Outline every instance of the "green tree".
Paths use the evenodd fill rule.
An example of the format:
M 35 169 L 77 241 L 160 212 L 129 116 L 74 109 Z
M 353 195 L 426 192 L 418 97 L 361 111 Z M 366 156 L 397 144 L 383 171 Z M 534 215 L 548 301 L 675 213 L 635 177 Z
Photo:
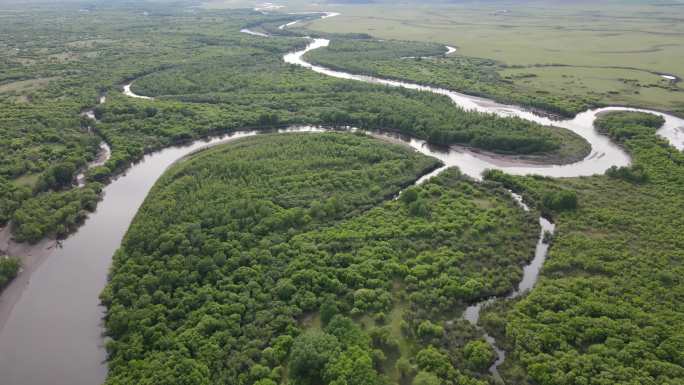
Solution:
M 323 382 L 323 371 L 326 365 L 340 354 L 340 347 L 338 339 L 332 335 L 323 332 L 309 331 L 297 337 L 294 341 L 290 355 L 289 372 L 290 377 L 296 384 L 307 385 L 315 385 Z
M 336 302 L 333 297 L 327 297 L 324 301 L 320 308 L 320 314 L 323 325 L 327 325 L 333 317 L 337 314 L 339 310 Z
M 345 351 L 326 366 L 324 376 L 325 383 L 333 385 L 378 385 L 382 384 L 380 377 L 373 366 L 373 361 L 368 351 L 364 350 L 357 346 L 352 346 L 349 350 Z
M 412 385 L 443 385 L 443 384 L 439 377 L 430 372 L 420 371 L 413 380 Z
M 416 201 L 418 198 L 418 192 L 416 188 L 408 188 L 402 192 L 400 197 L 402 201 L 403 202 L 408 204 L 409 203 Z
M 412 373 L 414 369 L 409 360 L 405 357 L 400 357 L 395 364 L 396 368 L 400 374 L 401 377 L 404 378 L 409 377 Z
M 449 378 L 455 371 L 450 361 L 448 356 L 433 346 L 428 346 L 428 347 L 419 351 L 416 357 L 416 362 L 419 369 L 425 371 L 433 373 L 442 378 Z
M 491 346 L 486 341 L 480 340 L 474 340 L 476 341 L 471 341 L 464 346 L 464 354 L 467 366 L 471 369 L 477 371 L 484 371 L 494 362 L 495 354 Z
M 0 291 L 17 275 L 21 266 L 21 262 L 19 258 L 4 257 L 0 256 Z

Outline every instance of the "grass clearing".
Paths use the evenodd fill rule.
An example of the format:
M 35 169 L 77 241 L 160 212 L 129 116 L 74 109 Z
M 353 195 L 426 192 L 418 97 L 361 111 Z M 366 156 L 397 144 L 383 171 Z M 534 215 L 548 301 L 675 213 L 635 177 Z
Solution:
M 41 174 L 37 173 L 33 173 L 35 174 L 27 174 L 20 177 L 14 180 L 14 182 L 17 186 L 33 188 L 36 184 Z
M 59 77 L 47 77 L 45 78 L 40 78 L 18 81 L 13 82 L 0 85 L 0 93 L 23 93 L 32 91 L 46 87 L 49 83 L 51 81 L 59 79 Z
M 501 77 L 513 81 L 514 85 L 525 92 L 534 93 L 542 93 L 550 90 L 580 97 L 588 95 L 609 104 L 646 106 L 664 110 L 671 110 L 684 109 L 684 93 L 680 87 L 658 75 L 642 71 L 610 68 L 572 67 L 538 67 L 508 68 L 500 71 Z
M 559 84 L 564 88 L 562 92 L 584 97 L 599 96 L 599 102 L 636 105 L 664 110 L 681 110 L 684 100 L 684 92 L 679 88 L 672 89 L 648 87 L 633 87 L 622 83 L 620 79 L 636 79 L 657 84 L 663 83 L 652 72 L 671 74 L 684 79 L 684 22 L 684 6 L 654 2 L 638 2 L 618 1 L 587 3 L 554 2 L 553 7 L 536 1 L 513 4 L 503 2 L 417 5 L 372 4 L 320 7 L 343 13 L 339 17 L 313 21 L 305 26 L 316 31 L 339 33 L 369 33 L 376 38 L 436 42 L 458 47 L 459 55 L 494 59 L 508 66 L 535 67 L 561 64 L 566 67 L 523 68 L 520 72 L 534 73 L 538 77 L 514 82 L 520 87 L 542 92 L 559 93 Z M 583 78 L 576 84 L 566 84 L 562 75 Z M 596 69 L 588 67 L 621 67 L 625 68 Z M 517 69 L 504 72 L 516 73 Z

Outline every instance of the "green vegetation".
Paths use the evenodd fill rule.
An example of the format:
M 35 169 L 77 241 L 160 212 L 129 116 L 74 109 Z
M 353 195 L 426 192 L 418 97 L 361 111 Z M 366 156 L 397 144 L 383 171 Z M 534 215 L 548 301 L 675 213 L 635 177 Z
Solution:
M 445 47 L 430 43 L 408 43 L 403 41 L 349 40 L 334 39 L 328 48 L 316 50 L 308 54 L 308 59 L 315 63 L 331 68 L 347 70 L 352 72 L 395 79 L 409 80 L 421 84 L 430 85 L 463 92 L 468 94 L 492 98 L 503 103 L 517 104 L 564 116 L 572 116 L 597 104 L 595 98 L 579 98 L 571 94 L 552 92 L 537 93 L 523 92 L 510 81 L 501 76 L 500 71 L 501 64 L 489 59 L 481 59 L 458 56 L 444 57 Z
M 666 122 L 663 118 L 655 115 L 636 112 L 617 112 L 604 115 L 595 121 L 595 126 L 600 132 L 609 136 L 619 142 L 623 142 L 628 139 L 646 136 L 652 136 L 658 128 L 659 128 Z
M 99 200 L 102 185 L 94 182 L 83 188 L 38 195 L 34 198 L 26 200 L 12 215 L 12 228 L 15 239 L 21 242 L 37 242 L 48 234 L 52 234 L 58 237 L 64 237 L 79 226 L 90 212 L 94 211 Z
M 0 48 L 0 107 L 2 111 L 0 141 L 0 223 L 12 222 L 18 240 L 36 241 L 45 236 L 63 236 L 95 206 L 95 196 L 112 176 L 119 174 L 146 153 L 213 134 L 242 129 L 269 129 L 293 124 L 350 125 L 370 129 L 387 129 L 409 134 L 441 144 L 459 143 L 506 153 L 542 155 L 556 161 L 566 161 L 583 156 L 587 144 L 570 134 L 519 120 L 480 115 L 455 109 L 447 98 L 430 94 L 333 79 L 282 62 L 282 55 L 306 44 L 305 39 L 290 37 L 266 38 L 239 33 L 244 26 L 273 26 L 296 19 L 299 15 L 266 15 L 249 10 L 211 11 L 156 2 L 86 5 L 71 3 L 25 7 L 8 5 L 8 10 L 0 12 Z M 105 165 L 88 170 L 86 189 L 74 189 L 74 176 L 96 157 L 101 139 L 112 147 L 112 156 Z M 120 84 L 134 78 L 133 91 L 155 97 L 154 101 L 133 99 L 121 95 Z M 96 123 L 80 115 L 85 109 L 94 107 L 102 94 L 107 94 L 107 103 L 95 107 Z
M 681 48 L 681 38 L 684 33 L 684 9 L 679 2 L 646 1 L 554 2 L 552 6 L 542 1 L 507 2 L 503 1 L 473 2 L 435 1 L 426 2 L 411 1 L 404 3 L 377 1 L 324 7 L 328 10 L 341 12 L 342 16 L 300 25 L 319 33 L 367 33 L 377 38 L 447 44 L 458 48 L 457 57 L 447 60 L 434 60 L 426 66 L 431 80 L 440 84 L 467 85 L 470 73 L 461 71 L 456 63 L 470 63 L 487 62 L 505 83 L 499 86 L 504 91 L 511 88 L 523 99 L 548 100 L 570 111 L 584 103 L 640 106 L 684 114 L 684 93 L 681 86 L 658 75 L 669 74 L 684 78 L 681 64 L 684 60 L 684 52 Z M 399 73 L 398 68 L 408 70 L 408 63 L 391 71 L 411 79 L 423 79 L 427 76 L 419 67 L 413 66 L 410 73 Z M 307 8 L 305 2 L 293 1 L 294 8 Z M 453 89 L 469 92 L 487 86 Z
M 21 267 L 21 261 L 17 258 L 12 258 L 0 256 L 0 292 L 18 273 Z
M 115 258 L 110 283 L 101 296 L 107 307 L 106 326 L 109 337 L 109 385 L 142 383 L 161 378 L 174 378 L 170 383 L 227 383 L 368 384 L 403 383 L 416 377 L 417 383 L 482 384 L 491 355 L 479 332 L 459 316 L 466 305 L 483 298 L 510 292 L 522 275 L 521 265 L 531 258 L 539 229 L 534 216 L 521 210 L 504 189 L 474 182 L 453 169 L 419 187 L 411 187 L 396 200 L 387 200 L 401 187 L 437 165 L 435 161 L 401 147 L 357 134 L 269 134 L 241 140 L 196 155 L 171 168 L 157 183 L 136 218 Z
M 681 210 L 684 205 L 684 156 L 655 135 L 655 129 L 662 124 L 662 118 L 641 113 L 618 112 L 603 115 L 595 125 L 628 149 L 634 157 L 634 166 L 610 171 L 610 175 L 562 180 L 490 174 L 490 178 L 523 192 L 529 201 L 538 203 L 551 191 L 567 191 L 577 195 L 577 209 L 568 211 L 551 210 L 557 224 L 552 248 L 538 285 L 529 295 L 518 301 L 500 304 L 483 316 L 483 322 L 509 352 L 503 373 L 508 382 L 524 384 L 605 384 L 610 383 L 679 384 L 684 376 L 684 344 L 683 273 L 684 227 Z
M 563 179 L 516 177 L 492 170 L 480 184 L 452 169 L 422 185 L 402 190 L 440 163 L 401 146 L 350 133 L 261 135 L 202 152 L 175 164 L 157 183 L 136 217 L 114 259 L 109 284 L 100 297 L 105 306 L 109 370 L 107 385 L 186 384 L 482 385 L 495 382 L 487 370 L 496 357 L 481 331 L 460 317 L 468 305 L 513 291 L 539 237 L 539 212 L 557 223 L 550 254 L 535 290 L 519 299 L 494 302 L 480 318 L 484 327 L 509 354 L 501 371 L 508 384 L 681 384 L 684 377 L 684 221 L 684 156 L 654 134 L 663 119 L 647 114 L 624 112 L 602 115 L 595 127 L 627 149 L 635 157 L 631 167 L 612 168 L 603 176 Z M 329 78 L 282 62 L 282 55 L 307 43 L 292 31 L 273 39 L 238 33 L 245 26 L 269 31 L 300 16 L 249 11 L 210 11 L 159 2 L 109 4 L 101 1 L 96 7 L 73 3 L 0 10 L 0 224 L 10 223 L 17 240 L 35 242 L 46 236 L 66 236 L 95 208 L 104 184 L 150 151 L 214 134 L 244 129 L 268 130 L 298 123 L 394 130 L 439 144 L 462 144 L 492 151 L 567 161 L 587 153 L 586 143 L 571 133 L 522 121 L 461 111 L 444 96 Z M 678 73 L 679 5 L 586 5 L 596 16 L 589 19 L 571 4 L 540 11 L 527 3 L 507 12 L 489 5 L 447 5 L 439 9 L 397 7 L 372 18 L 353 13 L 379 5 L 349 6 L 350 14 L 324 22 L 334 31 L 354 33 L 335 39 L 329 49 L 313 51 L 311 59 L 330 67 L 437 85 L 567 115 L 603 102 L 638 104 L 682 113 L 684 104 L 679 86 L 651 72 Z M 75 189 L 74 178 L 96 157 L 101 139 L 112 145 L 112 157 L 105 165 L 89 170 L 86 186 Z M 1 258 L 0 288 L 19 272 L 19 260 Z M 128 99 L 120 91 L 121 84 L 134 79 L 133 90 L 155 100 Z M 505 189 L 521 192 L 534 211 L 521 211 Z M 80 115 L 106 93 L 108 102 L 95 108 L 96 123 Z M 457 45 L 464 56 L 443 57 L 442 43 Z M 371 41 L 364 33 L 400 39 L 396 41 Z M 630 9 L 644 11 L 642 17 L 629 16 Z

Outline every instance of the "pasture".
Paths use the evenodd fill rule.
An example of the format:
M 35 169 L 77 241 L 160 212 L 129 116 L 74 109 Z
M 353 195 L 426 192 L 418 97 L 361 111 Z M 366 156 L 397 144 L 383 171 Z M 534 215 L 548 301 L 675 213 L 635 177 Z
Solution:
M 315 21 L 305 27 L 324 32 L 365 32 L 379 38 L 437 42 L 458 47 L 458 55 L 495 59 L 505 66 L 502 76 L 524 73 L 534 76 L 513 79 L 514 84 L 532 92 L 564 92 L 580 96 L 599 97 L 602 102 L 635 105 L 673 111 L 684 110 L 684 93 L 680 85 L 674 85 L 657 75 L 662 72 L 684 78 L 684 3 L 633 2 L 628 1 L 584 2 L 518 2 L 513 5 L 509 2 L 409 5 L 374 4 L 319 7 L 343 13 L 339 17 Z

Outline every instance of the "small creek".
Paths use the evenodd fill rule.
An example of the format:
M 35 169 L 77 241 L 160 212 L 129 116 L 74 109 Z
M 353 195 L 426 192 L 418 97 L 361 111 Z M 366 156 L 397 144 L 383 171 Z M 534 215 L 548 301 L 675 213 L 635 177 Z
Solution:
M 255 131 L 244 131 L 197 141 L 188 145 L 172 147 L 147 155 L 124 174 L 105 187 L 103 199 L 81 228 L 61 243 L 60 247 L 42 243 L 35 247 L 31 265 L 0 295 L 0 371 L 3 385 L 90 385 L 103 383 L 106 373 L 105 353 L 101 322 L 104 309 L 100 306 L 98 296 L 106 284 L 111 259 L 135 215 L 155 181 L 177 160 L 203 148 L 259 134 Z M 570 120 L 556 121 L 535 114 L 520 107 L 505 105 L 443 89 L 334 71 L 308 63 L 303 59 L 304 53 L 329 45 L 326 39 L 315 39 L 306 49 L 288 54 L 283 59 L 288 63 L 299 65 L 328 76 L 437 93 L 448 96 L 460 108 L 506 116 L 516 116 L 543 124 L 568 128 L 582 136 L 592 145 L 592 153 L 580 162 L 564 165 L 541 165 L 453 146 L 449 148 L 434 147 L 422 140 L 389 133 L 373 132 L 374 136 L 410 146 L 424 154 L 440 159 L 446 166 L 420 179 L 418 184 L 452 166 L 457 166 L 466 174 L 478 179 L 483 169 L 494 168 L 513 174 L 538 174 L 556 177 L 601 174 L 612 165 L 622 166 L 630 164 L 629 156 L 605 137 L 596 133 L 592 125 L 597 113 L 627 108 L 615 107 L 587 111 Z M 527 266 L 516 296 L 533 287 L 549 246 L 544 244 L 542 234 L 532 263 Z M 669 115 L 648 111 L 665 117 L 666 125 L 657 132 L 678 148 L 684 148 L 684 120 Z M 277 132 L 319 132 L 330 130 L 316 127 L 291 127 Z M 467 311 L 465 317 L 476 324 L 482 303 L 479 308 Z M 149 97 L 134 94 L 129 83 L 123 87 L 125 95 L 153 100 Z M 541 229 L 552 231 L 553 225 L 540 218 Z M 498 360 L 503 361 L 504 353 L 499 350 Z M 25 253 L 33 253 L 29 247 Z
M 99 150 L 94 160 L 93 160 L 86 165 L 85 169 L 78 173 L 76 177 L 76 182 L 79 187 L 84 187 L 86 183 L 86 172 L 90 169 L 95 167 L 104 165 L 111 157 L 111 147 L 103 139 L 99 145 Z M 82 112 L 81 115 L 87 118 L 92 122 L 98 122 L 95 113 L 94 108 L 91 108 Z M 98 104 L 104 104 L 106 101 L 106 96 L 102 94 L 98 100 Z M 92 134 L 95 132 L 89 123 L 88 132 Z

